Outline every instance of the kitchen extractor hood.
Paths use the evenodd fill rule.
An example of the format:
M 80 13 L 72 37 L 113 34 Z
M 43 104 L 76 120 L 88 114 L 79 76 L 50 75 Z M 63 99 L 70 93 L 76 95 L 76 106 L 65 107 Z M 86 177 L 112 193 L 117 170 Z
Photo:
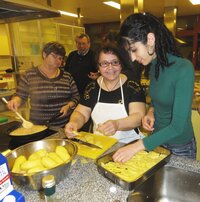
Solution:
M 61 16 L 59 12 L 51 7 L 47 6 L 43 6 L 35 3 L 29 2 L 22 0 L 0 0 L 0 23 L 8 23 L 21 21 L 37 19 L 44 18 L 50 18 L 57 17 Z

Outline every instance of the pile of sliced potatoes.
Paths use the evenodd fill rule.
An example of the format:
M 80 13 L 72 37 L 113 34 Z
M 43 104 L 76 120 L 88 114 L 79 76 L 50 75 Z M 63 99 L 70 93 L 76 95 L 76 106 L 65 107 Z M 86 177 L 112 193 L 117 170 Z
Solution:
M 15 159 L 14 166 L 13 164 L 12 172 L 17 173 L 34 173 L 49 169 L 53 168 L 63 163 L 67 163 L 70 159 L 70 156 L 67 150 L 64 146 L 57 146 L 54 152 L 48 152 L 44 149 L 41 149 L 33 153 L 27 158 L 23 155 L 21 155 Z
M 164 154 L 163 154 L 152 151 L 148 152 L 144 151 L 142 151 L 133 156 L 130 160 L 125 163 L 109 162 L 105 163 L 101 163 L 101 166 L 112 173 L 119 177 L 119 178 L 128 182 L 132 182 L 138 179 L 139 178 L 146 172 L 162 160 L 168 155 Z

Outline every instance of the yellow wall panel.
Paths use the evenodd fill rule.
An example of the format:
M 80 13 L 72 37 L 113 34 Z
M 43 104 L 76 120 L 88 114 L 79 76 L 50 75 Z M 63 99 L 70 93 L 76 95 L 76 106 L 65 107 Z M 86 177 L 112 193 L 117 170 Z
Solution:
M 5 24 L 1 24 L 3 25 L 0 25 L 0 40 L 1 46 L 0 51 L 0 55 L 9 55 L 11 54 L 9 42 L 8 32 L 7 28 Z

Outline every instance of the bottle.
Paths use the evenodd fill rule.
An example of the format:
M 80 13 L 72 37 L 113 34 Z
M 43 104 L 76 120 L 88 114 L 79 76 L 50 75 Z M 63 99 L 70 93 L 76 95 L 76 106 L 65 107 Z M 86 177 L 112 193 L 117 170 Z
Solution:
M 56 188 L 55 177 L 52 175 L 46 175 L 48 176 L 44 176 L 42 179 L 42 186 L 44 190 L 45 202 L 54 202 L 56 201 L 55 196 Z

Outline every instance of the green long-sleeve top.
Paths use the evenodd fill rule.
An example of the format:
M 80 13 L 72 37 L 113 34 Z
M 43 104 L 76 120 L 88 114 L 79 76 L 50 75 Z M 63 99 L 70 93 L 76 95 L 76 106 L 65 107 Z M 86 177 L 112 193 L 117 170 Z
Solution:
M 193 94 L 194 84 L 194 69 L 192 64 L 189 60 L 179 57 L 174 56 L 169 54 L 167 56 L 170 63 L 174 63 L 170 67 L 166 67 L 162 70 L 160 68 L 159 77 L 156 81 L 155 74 L 155 70 L 156 58 L 152 62 L 150 72 L 150 80 L 149 93 L 152 101 L 152 105 L 154 108 L 155 122 L 154 127 L 155 129 L 153 133 L 143 139 L 145 148 L 148 150 L 153 150 L 154 148 L 163 144 L 182 144 L 190 141 L 194 136 L 194 134 L 191 119 L 191 114 Z

